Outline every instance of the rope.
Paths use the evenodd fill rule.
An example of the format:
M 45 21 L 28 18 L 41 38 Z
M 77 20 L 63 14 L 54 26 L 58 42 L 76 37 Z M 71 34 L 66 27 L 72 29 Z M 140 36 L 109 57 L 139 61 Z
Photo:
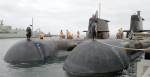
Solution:
M 126 48 L 113 45 L 99 41 L 100 40 L 96 40 L 99 42 L 109 46 L 115 47 L 120 49 L 131 50 L 150 50 L 150 48 L 140 49 L 130 48 Z
M 100 40 L 95 40 L 97 41 L 104 44 L 112 47 L 112 49 L 114 49 L 114 51 L 116 51 L 116 52 L 124 68 L 125 68 L 124 63 L 121 58 L 118 52 L 118 51 L 115 50 L 115 49 L 116 48 L 128 50 L 150 50 L 150 49 L 146 48 L 147 49 L 140 49 L 130 48 L 126 48 L 113 45 L 99 41 Z

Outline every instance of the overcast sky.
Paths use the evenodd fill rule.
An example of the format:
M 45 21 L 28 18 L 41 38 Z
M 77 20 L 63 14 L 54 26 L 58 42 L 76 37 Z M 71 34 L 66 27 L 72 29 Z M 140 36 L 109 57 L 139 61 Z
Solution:
M 7 25 L 12 26 L 13 29 L 18 28 L 22 28 L 27 29 L 25 28 L 32 24 L 32 17 L 34 20 L 33 24 L 34 26 L 34 31 L 39 28 L 45 33 L 48 33 L 48 31 L 52 34 L 59 34 L 61 29 L 66 35 L 66 29 L 68 29 L 71 33 L 72 34 L 76 35 L 77 31 L 80 31 L 81 36 L 86 34 L 82 31 L 86 29 L 87 31 L 89 18 L 94 14 L 95 14 L 96 10 L 99 10 L 99 3 L 101 3 L 101 13 L 100 17 L 103 19 L 109 20 L 110 21 L 108 24 L 110 32 L 110 35 L 114 35 L 118 32 L 116 31 L 120 28 L 123 28 L 124 30 L 128 30 L 130 25 L 130 21 L 131 15 L 132 15 L 138 11 L 138 10 L 141 11 L 141 16 L 146 20 L 143 22 L 144 28 L 142 29 L 150 29 L 150 0 L 0 0 L 0 20 L 3 20 L 4 25 Z

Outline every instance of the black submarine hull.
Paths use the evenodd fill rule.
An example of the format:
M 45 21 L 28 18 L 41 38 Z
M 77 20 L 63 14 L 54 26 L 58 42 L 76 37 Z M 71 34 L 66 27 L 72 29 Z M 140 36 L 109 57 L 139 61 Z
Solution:
M 4 60 L 7 62 L 11 62 L 9 63 L 14 62 L 26 62 L 35 61 L 44 60 L 46 57 L 50 57 L 54 55 L 54 53 L 56 50 L 55 46 L 53 42 L 49 43 L 41 41 L 42 40 L 37 41 L 33 40 L 23 40 L 21 41 L 20 41 L 15 44 L 9 49 L 4 58 Z
M 112 39 L 108 39 L 106 40 L 88 40 L 82 43 L 73 49 L 73 50 L 69 55 L 66 60 L 63 66 L 63 68 L 66 72 L 77 75 L 92 75 L 103 74 L 107 74 L 116 73 L 123 70 L 124 69 L 128 68 L 129 62 L 139 56 L 144 52 L 142 51 L 131 51 L 130 49 L 130 52 L 127 50 L 122 49 L 114 47 L 116 46 L 124 48 L 126 46 L 124 45 L 129 45 L 128 43 L 124 44 L 122 44 L 124 40 L 118 40 Z M 129 40 L 125 40 L 126 41 L 130 42 Z
M 31 39 L 33 40 L 22 40 L 18 42 L 12 46 L 10 48 L 5 55 L 4 59 L 5 61 L 10 63 L 15 62 L 25 62 L 40 61 L 46 59 L 44 58 L 53 57 L 59 57 L 63 55 L 66 56 L 67 56 L 69 55 L 64 55 L 66 53 L 68 54 L 68 51 L 70 51 L 80 43 L 83 41 L 79 40 L 57 40 L 53 41 L 43 40 L 35 40 Z M 63 54 L 62 52 L 61 55 L 60 56 L 60 51 L 61 53 L 63 50 Z M 66 52 L 64 52 L 65 50 Z
M 83 41 L 79 40 L 57 40 L 53 41 L 43 40 L 35 40 L 31 39 L 33 40 L 22 40 L 18 42 L 12 46 L 11 47 L 7 52 L 5 55 L 4 60 L 9 63 L 19 63 L 24 62 L 22 63 L 28 62 L 32 62 L 32 61 L 36 62 L 37 61 L 41 61 L 47 58 L 52 57 L 57 57 L 68 56 L 68 51 L 70 51 L 80 43 Z M 67 52 L 64 52 L 65 51 Z
M 124 48 L 141 48 L 141 44 L 143 49 L 150 46 L 149 41 L 140 41 L 140 43 L 133 44 L 136 42 L 133 40 L 123 40 L 109 39 L 103 40 L 95 39 L 97 40 L 87 39 L 88 40 L 83 39 L 81 40 L 56 40 L 52 41 L 46 40 L 23 40 L 18 42 L 11 47 L 6 54 L 4 58 L 5 61 L 9 63 L 22 63 L 36 61 L 40 61 L 44 60 L 49 57 L 58 57 L 59 53 L 60 53 L 62 49 L 63 51 L 62 53 L 66 53 L 64 51 L 68 52 L 68 51 L 72 51 L 70 52 L 71 53 L 64 56 L 68 56 L 63 66 L 63 68 L 66 72 L 79 75 L 84 75 L 103 74 L 107 74 L 122 71 L 122 70 L 127 68 L 129 64 L 129 62 L 137 57 L 143 53 L 143 51 L 138 51 L 126 50 L 114 47 L 115 46 L 121 47 Z

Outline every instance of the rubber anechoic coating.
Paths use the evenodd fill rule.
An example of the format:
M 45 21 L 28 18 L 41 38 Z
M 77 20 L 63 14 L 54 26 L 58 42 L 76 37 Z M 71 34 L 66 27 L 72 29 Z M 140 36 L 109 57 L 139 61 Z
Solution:
M 11 47 L 7 52 L 4 58 L 5 61 L 8 62 L 23 62 L 27 61 L 38 60 L 39 56 L 40 56 L 37 51 L 38 51 L 36 47 L 32 41 L 27 40 L 23 40 L 21 41 L 20 41 L 16 43 L 12 46 Z
M 150 51 L 148 50 L 146 50 L 145 53 L 145 59 L 150 60 Z
M 99 42 L 95 40 L 88 40 L 80 44 L 75 48 L 73 50 L 69 55 L 66 60 L 63 66 L 63 68 L 66 72 L 74 74 L 84 75 L 103 74 L 111 73 L 121 71 L 128 66 L 129 62 L 127 55 L 125 50 L 116 48 L 113 47 L 102 43 L 101 42 L 104 42 L 113 45 L 121 47 L 124 47 L 120 44 L 121 43 L 114 40 L 99 40 L 100 42 Z
M 11 47 L 7 52 L 4 58 L 5 61 L 10 63 L 17 62 L 26 62 L 37 61 L 41 60 L 50 56 L 53 56 L 55 51 L 55 48 L 53 43 L 52 42 L 50 43 L 44 42 L 46 41 L 38 40 L 23 40 L 18 42 L 12 46 Z M 43 59 L 42 57 L 43 55 Z

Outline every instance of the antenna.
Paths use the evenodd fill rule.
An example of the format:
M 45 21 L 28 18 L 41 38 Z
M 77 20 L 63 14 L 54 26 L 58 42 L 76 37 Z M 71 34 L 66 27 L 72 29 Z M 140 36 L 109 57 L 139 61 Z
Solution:
M 33 28 L 33 17 L 32 20 L 32 37 L 33 35 L 33 31 L 34 33 Z
M 32 25 L 30 25 L 32 28 L 32 35 L 30 36 L 33 36 L 33 31 L 34 33 L 33 28 L 33 17 L 32 20 Z
M 100 17 L 100 10 L 101 12 L 100 8 L 101 10 L 100 6 L 101 8 L 101 3 L 99 3 L 99 19 Z

